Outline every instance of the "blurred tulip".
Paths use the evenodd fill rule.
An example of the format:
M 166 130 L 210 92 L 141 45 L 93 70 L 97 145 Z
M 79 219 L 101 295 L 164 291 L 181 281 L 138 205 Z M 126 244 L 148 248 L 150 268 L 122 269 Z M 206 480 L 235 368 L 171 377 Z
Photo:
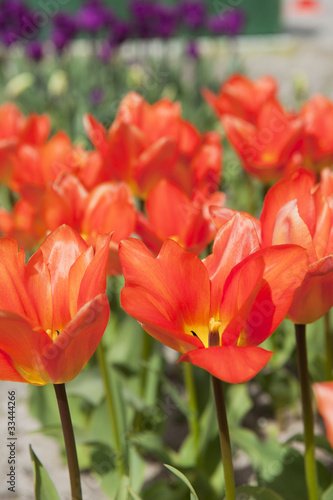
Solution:
M 217 95 L 213 94 L 208 88 L 203 88 L 202 95 L 220 119 L 225 115 L 231 115 L 245 120 L 256 125 L 258 115 L 263 105 L 269 100 L 276 97 L 277 85 L 275 79 L 269 76 L 262 77 L 254 81 L 240 74 L 234 74 L 225 81 L 221 86 Z
M 178 185 L 190 196 L 199 183 L 211 182 L 211 177 L 219 180 L 221 165 L 221 145 L 217 134 L 206 134 L 201 136 L 192 124 L 182 119 L 180 113 L 180 104 L 163 99 L 150 106 L 138 93 L 130 92 L 120 103 L 117 115 L 115 120 L 108 130 L 91 115 L 86 115 L 84 121 L 86 131 L 92 143 L 102 156 L 105 168 L 110 180 L 121 180 L 129 183 L 135 194 L 143 198 L 147 196 L 150 189 L 162 178 L 166 178 Z
M 133 239 L 123 240 L 120 245 L 119 255 L 126 284 L 121 293 L 121 303 L 126 312 L 138 320 L 146 331 L 166 345 L 182 353 L 180 360 L 190 362 L 205 369 L 215 376 L 228 382 L 237 383 L 249 380 L 267 364 L 272 353 L 256 346 L 265 340 L 281 322 L 289 308 L 295 290 L 303 279 L 308 267 L 307 251 L 296 246 L 273 247 L 261 250 L 255 227 L 249 218 L 237 214 L 221 227 L 216 236 L 212 254 L 202 261 L 193 253 L 185 251 L 174 240 L 166 240 L 157 258 L 153 257 L 141 241 Z
M 0 106 L 0 180 L 3 182 L 10 182 L 14 163 L 13 156 L 21 144 L 25 144 L 33 146 L 41 145 L 47 138 L 50 132 L 50 119 L 48 115 L 38 115 L 34 113 L 29 114 L 26 118 L 14 104 L 9 102 Z
M 142 213 L 138 213 L 137 232 L 150 249 L 157 255 L 165 239 L 171 238 L 178 242 L 182 247 L 195 253 L 200 254 L 212 240 L 216 231 L 209 214 L 209 206 L 223 205 L 225 201 L 225 194 L 217 192 L 207 198 L 198 190 L 191 199 L 178 187 L 166 180 L 161 180 L 150 192 L 146 201 L 145 208 L 147 215 L 147 219 Z
M 326 435 L 329 442 L 333 449 L 333 382 L 320 382 L 312 385 L 318 409 L 318 410 L 324 421 L 326 430 Z
M 108 322 L 109 306 L 105 293 L 106 285 L 106 269 L 110 236 L 101 237 L 97 243 L 95 252 L 75 231 L 66 226 L 61 226 L 49 235 L 26 265 L 24 251 L 18 248 L 15 240 L 0 238 L 1 270 L 0 314 L 0 379 L 31 383 L 37 385 L 52 383 L 58 384 L 70 381 L 79 373 L 95 351 Z
M 326 97 L 321 95 L 315 95 L 302 106 L 300 116 L 304 121 L 304 142 L 302 150 L 302 160 L 303 166 L 313 171 L 317 171 L 323 167 L 333 166 L 333 102 Z
M 81 233 L 89 244 L 95 246 L 99 236 L 98 235 L 112 232 L 113 236 L 110 245 L 107 271 L 109 275 L 117 275 L 122 273 L 118 255 L 118 248 L 120 241 L 124 238 L 128 238 L 135 230 L 137 216 L 133 196 L 128 186 L 124 183 L 112 182 L 107 182 L 99 185 L 90 193 L 87 199 L 81 224 Z
M 243 119 L 229 115 L 225 115 L 222 120 L 227 137 L 235 149 L 241 160 L 243 168 L 252 175 L 258 178 L 265 183 L 270 183 L 282 177 L 287 169 L 293 155 L 299 151 L 301 147 L 303 138 L 303 122 L 301 118 L 293 116 L 287 113 L 274 98 L 265 102 L 258 112 L 255 125 Z

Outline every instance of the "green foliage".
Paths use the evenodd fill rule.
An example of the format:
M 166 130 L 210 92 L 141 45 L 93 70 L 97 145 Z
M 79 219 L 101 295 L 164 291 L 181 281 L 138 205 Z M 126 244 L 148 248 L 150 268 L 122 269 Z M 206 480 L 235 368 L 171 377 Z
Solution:
M 30 454 L 34 469 L 34 478 L 35 500 L 61 500 L 54 485 L 48 474 L 34 452 L 30 445 Z
M 186 485 L 190 491 L 190 500 L 199 500 L 197 495 L 193 487 L 185 475 L 175 468 L 169 465 L 165 464 L 163 465 L 180 479 Z

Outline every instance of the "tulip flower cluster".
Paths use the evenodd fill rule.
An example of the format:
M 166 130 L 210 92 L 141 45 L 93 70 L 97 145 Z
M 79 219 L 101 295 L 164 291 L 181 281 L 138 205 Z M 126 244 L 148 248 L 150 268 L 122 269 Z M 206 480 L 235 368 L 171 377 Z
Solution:
M 276 82 L 272 77 L 266 76 L 254 81 L 249 80 L 241 75 L 235 74 L 222 84 L 217 95 L 213 94 L 209 89 L 203 89 L 203 96 L 222 122 L 227 137 L 237 153 L 245 170 L 265 183 L 269 184 L 281 178 L 292 170 L 302 166 L 316 173 L 326 166 L 331 166 L 333 159 L 333 134 L 331 125 L 333 118 L 333 102 L 323 95 L 315 95 L 302 106 L 299 113 L 287 111 L 278 100 Z
M 108 274 L 115 275 L 121 273 L 117 250 L 119 242 L 133 233 L 140 235 L 154 251 L 158 251 L 166 237 L 173 237 L 186 248 L 200 252 L 212 241 L 216 230 L 209 216 L 209 205 L 224 205 L 225 196 L 217 191 L 220 179 L 222 150 L 218 134 L 213 132 L 200 134 L 192 124 L 182 119 L 179 105 L 165 99 L 150 106 L 139 94 L 129 93 L 121 103 L 117 116 L 108 131 L 91 115 L 85 116 L 84 123 L 88 134 L 96 149 L 88 151 L 77 145 L 73 145 L 69 137 L 61 131 L 49 138 L 50 122 L 47 116 L 33 114 L 25 118 L 13 104 L 4 104 L 0 109 L 0 126 L 1 142 L 0 167 L 2 179 L 19 197 L 11 213 L 1 208 L 0 229 L 4 236 L 13 237 L 25 248 L 30 249 L 42 241 L 48 233 L 63 224 L 67 224 L 80 233 L 89 244 L 95 246 L 98 235 L 113 232 L 109 255 Z M 136 208 L 135 196 L 146 202 L 146 216 Z M 169 210 L 169 203 L 173 208 L 173 214 Z
M 125 283 L 120 295 L 123 309 L 140 323 L 146 332 L 181 355 L 179 360 L 201 367 L 212 375 L 218 412 L 221 400 L 217 379 L 232 383 L 247 382 L 271 360 L 272 352 L 260 347 L 287 315 L 296 326 L 296 339 L 305 341 L 305 324 L 314 322 L 329 312 L 333 304 L 333 175 L 330 169 L 333 161 L 333 103 L 323 96 L 315 96 L 303 105 L 299 113 L 286 111 L 278 101 L 276 82 L 268 76 L 255 81 L 235 74 L 223 84 L 217 96 L 205 88 L 203 95 L 221 120 L 230 143 L 236 150 L 246 171 L 267 183 L 280 179 L 266 192 L 260 217 L 226 208 L 226 195 L 219 190 L 223 179 L 221 138 L 217 132 L 200 133 L 193 124 L 182 117 L 180 105 L 165 98 L 152 104 L 133 91 L 121 101 L 114 121 L 106 127 L 89 113 L 83 117 L 84 128 L 92 144 L 91 150 L 73 143 L 66 133 L 59 131 L 50 137 L 50 118 L 46 115 L 23 115 L 12 102 L 0 106 L 0 180 L 12 203 L 12 210 L 0 208 L 0 278 L 0 379 L 27 382 L 34 385 L 61 384 L 74 378 L 88 361 L 99 344 L 109 318 L 109 304 L 105 293 L 107 276 L 123 274 Z M 326 395 L 331 402 L 332 384 L 314 389 L 332 441 L 332 421 L 326 414 Z M 299 366 L 307 373 L 306 348 L 297 346 Z M 308 378 L 301 380 L 303 401 L 311 402 Z M 311 413 L 307 425 L 306 449 L 311 448 Z M 309 489 L 316 489 L 315 473 L 307 475 Z M 226 481 L 229 495 L 233 488 L 230 474 Z M 24 249 L 29 252 L 36 250 L 26 264 Z

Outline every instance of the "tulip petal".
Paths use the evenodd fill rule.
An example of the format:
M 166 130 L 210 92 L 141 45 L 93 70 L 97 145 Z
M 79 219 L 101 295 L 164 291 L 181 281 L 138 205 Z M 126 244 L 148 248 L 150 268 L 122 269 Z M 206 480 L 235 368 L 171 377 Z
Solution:
M 100 294 L 80 309 L 72 321 L 68 324 L 51 345 L 40 351 L 42 361 L 52 383 L 64 383 L 69 381 L 76 377 L 91 357 L 96 349 L 99 343 L 107 325 L 109 316 L 109 305 L 108 300 L 105 294 Z
M 88 245 L 73 229 L 68 226 L 63 225 L 52 232 L 45 240 L 36 253 L 46 264 L 50 272 L 53 302 L 53 330 L 61 330 L 71 319 L 69 306 L 70 302 L 69 297 L 69 273 L 71 267 L 82 253 L 85 251 Z M 41 301 L 44 298 L 40 297 Z
M 247 335 L 247 345 L 257 345 L 262 342 L 274 331 L 284 318 L 288 311 L 293 300 L 296 289 L 301 285 L 308 270 L 308 257 L 305 249 L 295 245 L 279 245 L 258 251 L 256 255 L 260 255 L 264 258 L 265 264 L 265 270 L 263 276 L 264 281 L 268 284 L 270 291 L 264 289 L 263 293 L 259 293 L 252 309 L 262 314 L 262 323 L 253 328 L 251 335 Z M 268 320 L 272 324 L 268 332 L 265 325 Z
M 71 318 L 73 318 L 77 312 L 77 310 L 82 306 L 78 304 L 78 299 L 81 288 L 82 281 L 85 274 L 88 266 L 94 257 L 94 249 L 90 246 L 81 254 L 71 267 L 69 273 L 69 306 Z
M 0 238 L 0 274 L 1 278 L 0 295 L 0 309 L 14 312 L 23 316 L 27 315 L 31 320 L 36 321 L 36 313 L 34 305 L 26 290 L 24 285 L 25 273 L 25 255 L 23 249 L 19 248 L 15 240 L 4 238 Z
M 247 381 L 254 377 L 269 361 L 273 353 L 258 347 L 226 346 L 216 346 L 212 347 L 193 350 L 182 355 L 179 360 L 189 362 L 206 370 L 214 376 L 226 382 L 233 383 L 242 383 Z
M 276 215 L 275 224 L 271 243 L 272 245 L 291 244 L 299 245 L 307 250 L 310 262 L 313 262 L 317 260 L 317 256 L 311 235 L 309 229 L 300 216 L 297 205 L 297 200 L 293 200 L 283 205 Z
M 134 170 L 134 177 L 141 192 L 146 193 L 163 177 L 167 176 L 169 172 L 171 172 L 176 162 L 178 155 L 177 144 L 173 139 L 166 137 L 161 137 L 141 154 Z
M 236 343 L 240 335 L 243 331 L 246 338 L 246 332 L 251 326 L 249 323 L 249 317 L 253 304 L 262 284 L 262 280 L 265 267 L 265 263 L 263 258 L 254 254 L 233 268 L 227 278 L 220 307 L 220 319 L 223 331 L 222 338 L 222 345 L 231 345 Z
M 123 308 L 143 325 L 150 324 L 157 328 L 161 325 L 166 330 L 188 334 L 191 339 L 193 330 L 205 345 L 208 341 L 210 284 L 206 268 L 195 254 L 184 251 L 174 240 L 166 240 L 156 260 L 141 241 L 134 239 L 127 239 L 120 243 L 119 255 L 125 279 L 125 287 L 121 293 L 121 300 Z
M 268 192 L 265 198 L 261 216 L 263 247 L 268 246 L 272 244 L 273 233 L 277 214 L 283 205 L 293 200 L 297 200 L 297 204 L 299 215 L 308 228 L 311 235 L 314 233 L 316 217 L 314 200 L 311 192 L 314 185 L 314 176 L 309 172 L 303 169 L 298 170 L 276 183 Z
M 8 381 L 21 382 L 26 382 L 26 381 L 18 372 L 14 367 L 12 362 L 8 356 L 2 351 L 0 351 L 0 380 Z
M 51 381 L 50 380 L 43 364 L 41 357 L 41 353 L 52 345 L 52 341 L 45 331 L 35 328 L 25 319 L 16 314 L 6 311 L 0 311 L 0 351 L 3 351 L 9 358 L 14 367 L 25 380 L 27 382 L 38 385 L 43 385 Z
M 230 220 L 219 229 L 214 240 L 213 253 L 203 261 L 207 268 L 211 283 L 211 316 L 216 317 L 218 313 L 225 281 L 232 268 L 246 257 L 260 248 L 256 227 L 249 218 L 236 213 Z
M 108 262 L 110 239 L 110 235 L 100 235 L 96 244 L 96 254 L 87 267 L 80 286 L 80 291 L 78 297 L 78 309 L 84 306 L 88 302 L 98 295 L 105 293 L 106 285 L 106 274 Z
M 30 258 L 26 267 L 26 284 L 27 290 L 31 297 L 33 298 L 37 313 L 38 323 L 44 330 L 52 329 L 53 321 L 53 313 L 52 292 L 50 272 L 45 262 L 40 259 L 40 254 L 37 252 Z
M 324 420 L 326 431 L 326 435 L 328 440 L 333 448 L 333 382 L 322 382 L 320 383 L 316 383 L 312 385 L 318 409 L 320 414 Z
M 170 322 L 167 317 L 167 312 L 162 308 L 160 303 L 152 297 L 150 297 L 131 287 L 125 287 L 121 292 L 121 303 L 126 312 L 137 319 L 141 323 L 144 330 L 152 336 L 170 348 L 180 352 L 185 352 L 196 347 L 203 347 L 203 343 L 197 336 L 199 331 L 198 327 L 193 326 L 195 335 L 188 331 L 185 333 L 181 331 Z M 205 338 L 208 338 L 208 327 Z
M 305 324 L 314 322 L 328 312 L 333 305 L 333 256 L 328 256 L 310 265 L 307 273 L 301 286 L 296 289 L 293 301 L 288 312 L 288 316 L 294 323 Z

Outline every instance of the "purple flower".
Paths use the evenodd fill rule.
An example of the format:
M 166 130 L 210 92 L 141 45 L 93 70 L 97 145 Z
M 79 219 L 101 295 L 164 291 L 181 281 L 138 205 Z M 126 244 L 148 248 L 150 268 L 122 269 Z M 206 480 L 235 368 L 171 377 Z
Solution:
M 131 31 L 130 26 L 124 21 L 120 19 L 118 19 L 113 22 L 111 29 L 110 43 L 111 47 L 115 47 L 119 45 L 129 38 Z
M 42 44 L 39 40 L 35 40 L 31 42 L 26 46 L 26 55 L 31 59 L 37 62 L 41 60 L 43 57 L 43 49 Z
M 230 36 L 234 36 L 239 34 L 243 29 L 245 22 L 245 15 L 242 9 L 234 9 L 230 8 L 219 14 L 214 16 L 210 17 L 207 22 L 207 27 L 212 33 L 217 34 L 225 34 Z
M 34 17 L 33 12 L 28 9 L 23 3 L 18 0 L 5 0 L 0 5 L 0 34 L 2 42 L 7 46 L 9 46 L 19 40 L 30 40 L 36 38 L 39 32 L 40 27 Z
M 195 59 L 199 59 L 200 55 L 197 42 L 194 40 L 190 40 L 186 48 L 186 55 L 190 58 Z
M 103 89 L 100 87 L 96 87 L 90 91 L 90 101 L 93 105 L 97 105 L 101 103 L 104 99 L 105 97 Z
M 160 3 L 152 2 L 148 0 L 133 0 L 130 4 L 130 9 L 133 19 L 133 29 L 134 35 L 140 38 L 144 38 L 161 37 L 165 38 L 171 36 L 175 29 L 178 20 L 177 15 L 177 9 L 171 6 Z
M 193 29 L 197 29 L 204 26 L 205 21 L 206 17 L 206 11 L 205 4 L 200 0 L 184 0 L 179 7 L 179 14 L 180 18 L 189 28 Z
M 106 40 L 102 42 L 97 51 L 97 57 L 104 63 L 108 63 L 112 54 L 113 50 L 113 49 L 109 41 Z
M 83 29 L 93 33 L 95 33 L 104 28 L 108 26 L 113 23 L 114 17 L 112 11 L 105 6 L 98 0 L 90 0 L 83 5 L 78 13 L 77 18 L 77 24 L 80 29 Z
M 77 25 L 75 19 L 71 16 L 63 12 L 58 12 L 53 19 L 53 32 L 51 37 L 54 44 L 58 52 L 62 52 L 62 51 L 69 43 L 75 36 L 77 32 Z

